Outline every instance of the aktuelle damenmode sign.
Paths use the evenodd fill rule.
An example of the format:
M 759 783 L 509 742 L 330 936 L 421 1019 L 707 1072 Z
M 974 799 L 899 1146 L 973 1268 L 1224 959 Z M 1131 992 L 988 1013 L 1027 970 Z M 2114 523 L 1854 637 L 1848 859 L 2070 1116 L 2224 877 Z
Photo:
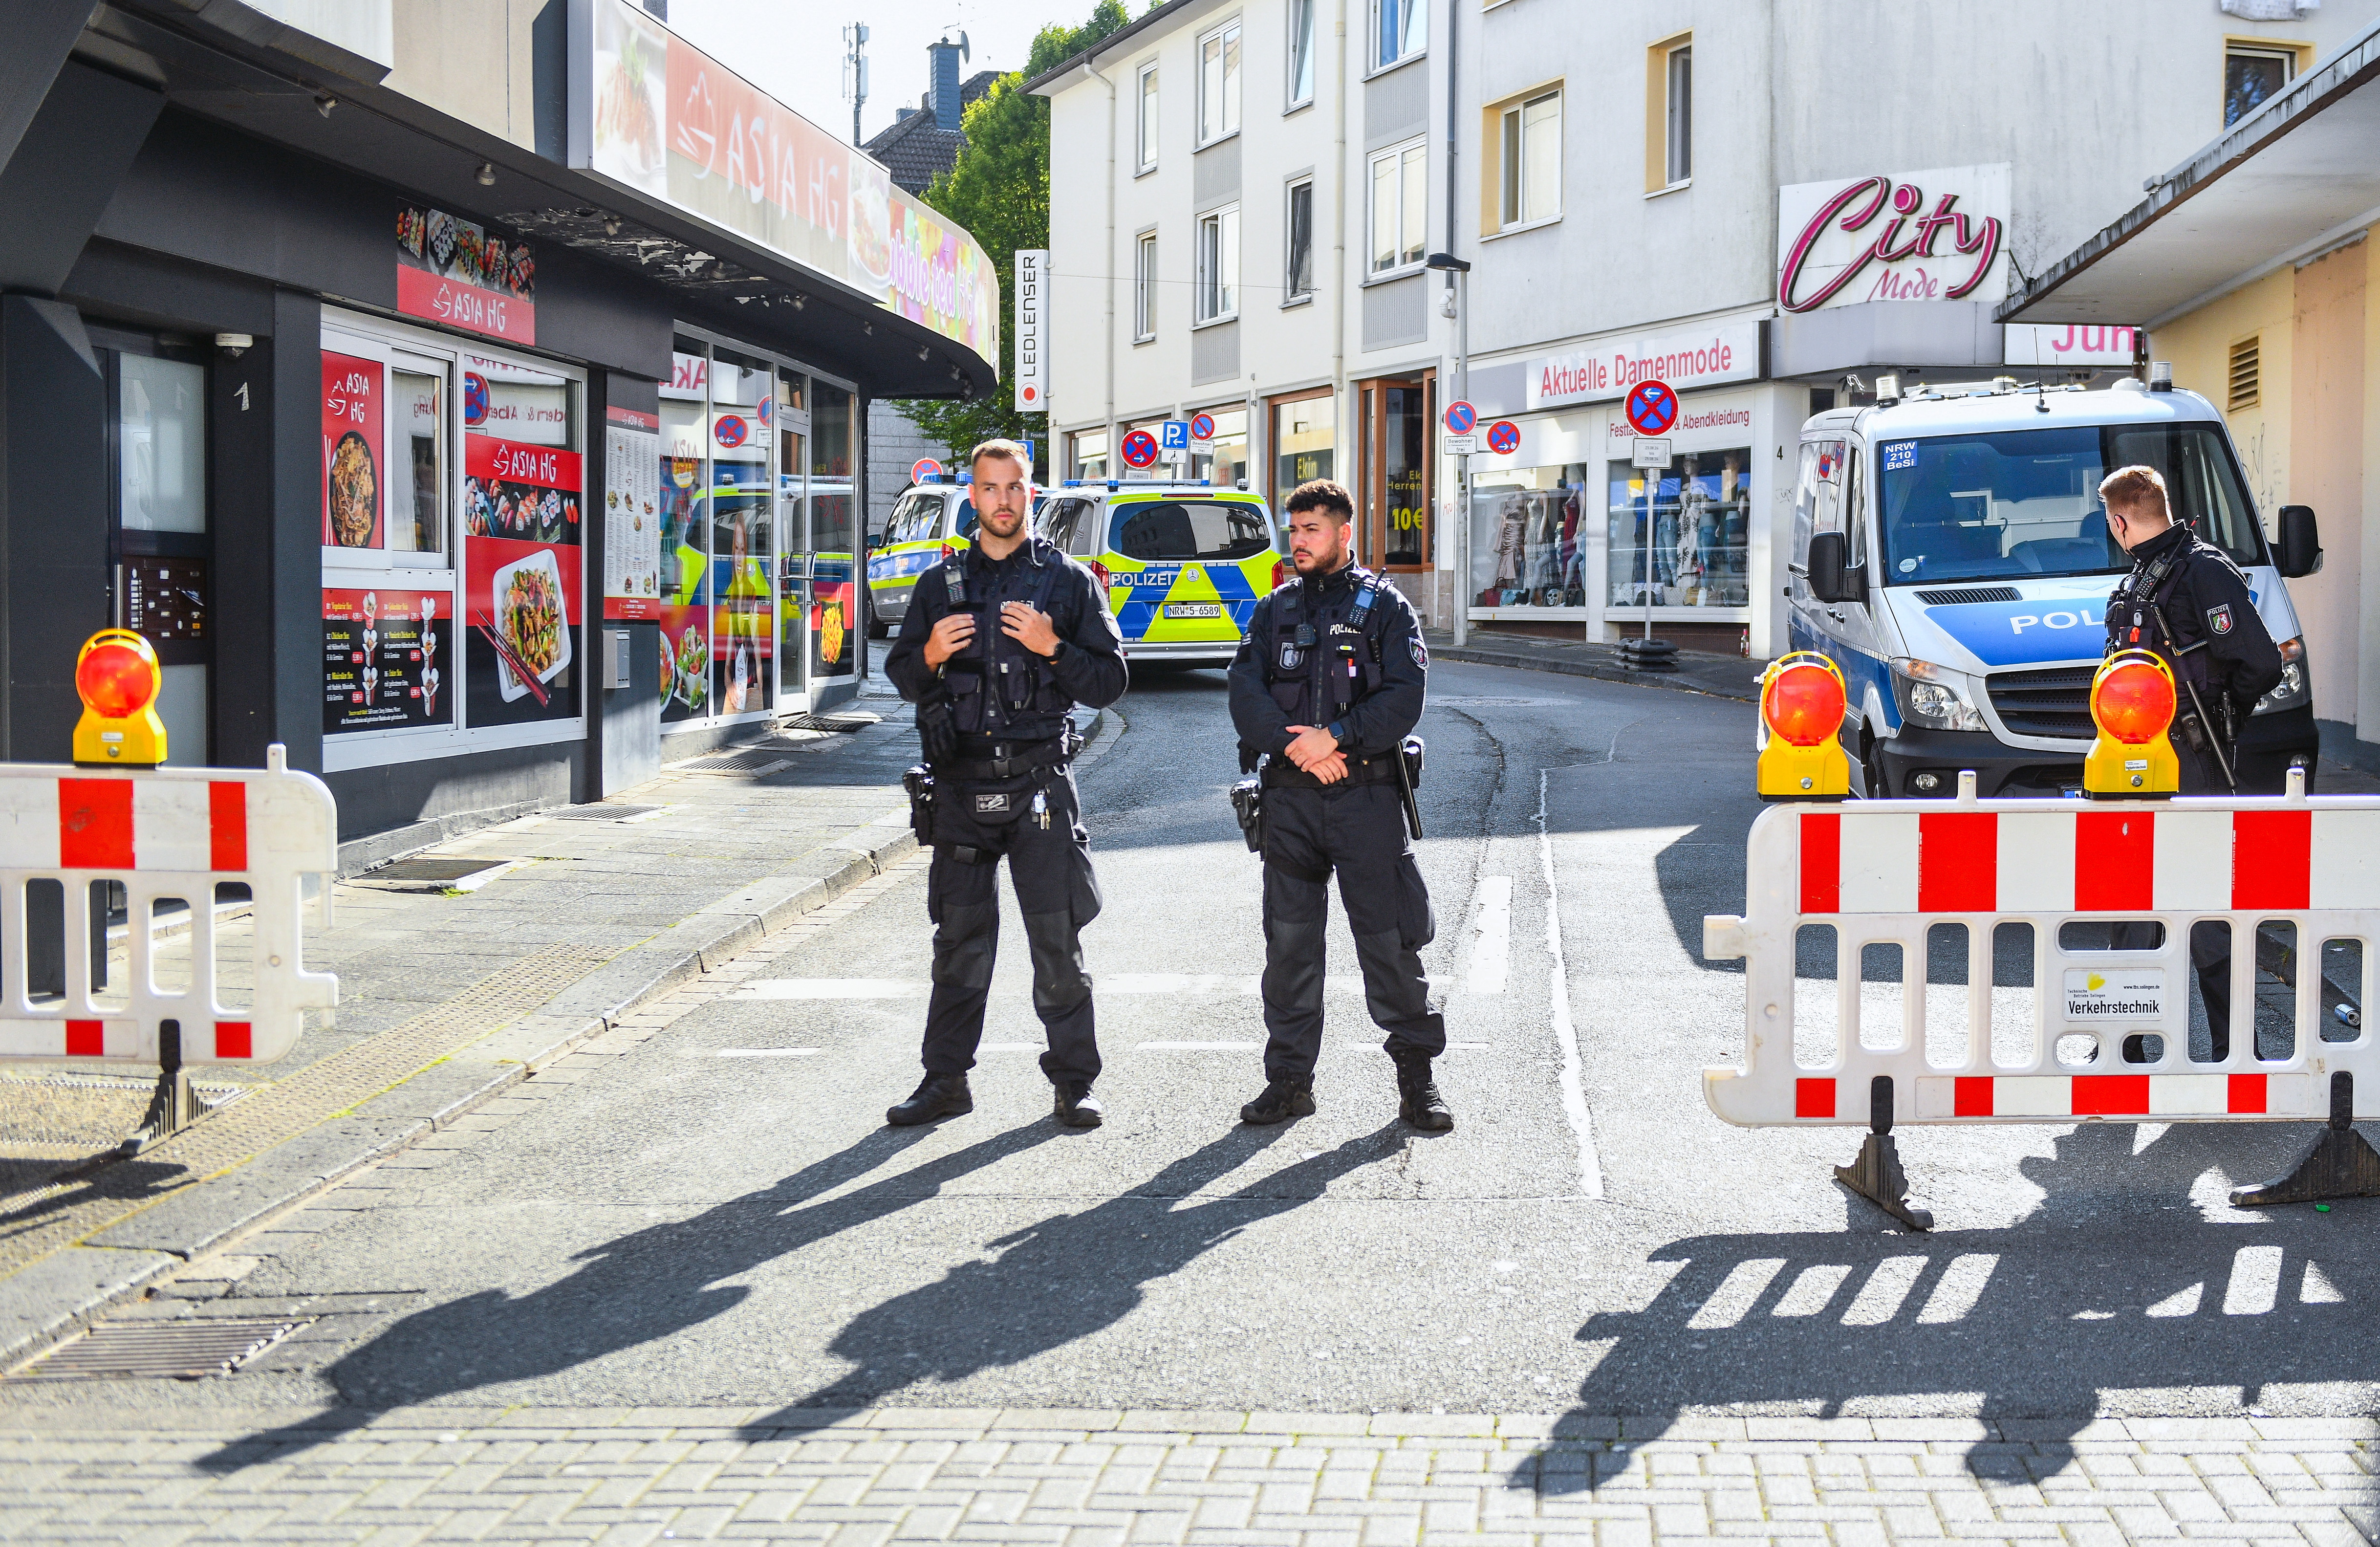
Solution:
M 1750 319 L 1617 337 L 1580 349 L 1532 359 L 1525 362 L 1526 406 L 1529 410 L 1622 397 L 1641 381 L 1662 380 L 1681 393 L 1713 385 L 1758 379 L 1761 373 L 1760 320 Z

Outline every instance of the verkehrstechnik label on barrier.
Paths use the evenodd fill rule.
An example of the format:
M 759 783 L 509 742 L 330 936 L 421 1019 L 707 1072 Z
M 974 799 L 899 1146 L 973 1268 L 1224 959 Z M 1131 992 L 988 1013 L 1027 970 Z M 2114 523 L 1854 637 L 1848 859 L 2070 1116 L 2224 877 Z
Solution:
M 2165 1015 L 2165 973 L 2160 969 L 2075 969 L 2065 972 L 2065 1017 L 2070 1022 L 2101 1024 L 2160 1019 Z

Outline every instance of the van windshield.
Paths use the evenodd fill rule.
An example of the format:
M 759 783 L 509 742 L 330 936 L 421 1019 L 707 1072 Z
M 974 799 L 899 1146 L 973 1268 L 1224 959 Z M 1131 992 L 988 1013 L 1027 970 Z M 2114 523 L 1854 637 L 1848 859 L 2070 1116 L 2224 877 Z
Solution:
M 2253 512 L 2219 432 L 2206 423 L 2049 427 L 2029 431 L 1879 441 L 1876 445 L 1884 582 L 1895 584 L 2118 573 L 2130 567 L 2129 558 L 2108 534 L 2096 486 L 2109 469 L 2139 463 L 2156 469 L 2164 478 L 2177 515 L 2244 567 L 2265 562 Z
M 1184 560 L 1236 561 L 1265 552 L 1272 545 L 1264 508 L 1251 504 L 1167 501 L 1123 506 L 1117 514 L 1111 546 L 1116 553 L 1142 562 Z

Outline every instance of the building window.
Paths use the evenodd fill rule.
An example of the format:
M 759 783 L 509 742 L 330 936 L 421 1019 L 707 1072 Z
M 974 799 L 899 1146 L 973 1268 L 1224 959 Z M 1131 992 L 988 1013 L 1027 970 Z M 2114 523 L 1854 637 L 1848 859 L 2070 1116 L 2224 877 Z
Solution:
M 1218 321 L 1237 314 L 1240 212 L 1235 205 L 1200 216 L 1197 232 L 1195 321 L 1201 323 Z
M 1157 235 L 1153 230 L 1140 234 L 1136 241 L 1135 267 L 1135 337 L 1136 342 L 1147 342 L 1155 336 L 1155 307 L 1154 289 L 1157 279 Z
M 1287 81 L 1289 108 L 1299 106 L 1313 101 L 1315 86 L 1315 0 L 1290 0 L 1288 14 L 1289 28 Z
M 1500 224 L 1508 227 L 1551 219 L 1560 213 L 1561 130 L 1561 93 L 1555 90 L 1503 110 L 1500 116 L 1500 152 L 1501 164 Z
M 1373 70 L 1384 69 L 1417 55 L 1427 45 L 1428 0 L 1373 0 Z
M 1420 263 L 1424 256 L 1427 210 L 1426 142 L 1419 141 L 1380 152 L 1371 159 L 1369 187 L 1370 273 L 1378 274 Z
M 1141 67 L 1139 74 L 1137 140 L 1138 152 L 1137 169 L 1144 173 L 1154 169 L 1158 160 L 1159 133 L 1158 121 L 1158 65 L 1152 62 Z
M 1236 22 L 1202 38 L 1199 43 L 1198 143 L 1202 146 L 1237 132 L 1240 127 L 1241 29 Z
M 1214 422 L 1214 434 L 1203 446 L 1195 444 L 1188 458 L 1187 477 L 1193 481 L 1208 480 L 1217 487 L 1231 488 L 1250 478 L 1248 442 L 1248 412 L 1245 406 L 1229 408 L 1218 407 L 1208 411 Z
M 1301 483 L 1336 476 L 1336 397 L 1328 387 L 1310 396 L 1272 401 L 1270 443 L 1273 460 L 1271 496 L 1276 503 L 1283 502 Z
M 1675 186 L 1690 180 L 1692 174 L 1692 47 L 1688 44 L 1669 50 L 1666 64 L 1666 186 Z
M 1071 436 L 1072 453 L 1070 458 L 1073 478 L 1087 480 L 1102 480 L 1108 475 L 1108 433 L 1105 428 L 1094 431 L 1078 432 Z
M 1287 238 L 1285 285 L 1286 299 L 1293 301 L 1308 298 L 1313 294 L 1312 238 L 1313 183 L 1310 177 L 1290 185 L 1287 193 L 1286 228 Z
M 2234 45 L 2227 48 L 2223 123 L 2228 128 L 2281 91 L 2295 75 L 2299 62 L 2296 50 L 2284 48 L 2266 49 Z
M 2227 411 L 2234 412 L 2257 406 L 2261 396 L 2261 335 L 2252 335 L 2231 345 L 2228 353 Z

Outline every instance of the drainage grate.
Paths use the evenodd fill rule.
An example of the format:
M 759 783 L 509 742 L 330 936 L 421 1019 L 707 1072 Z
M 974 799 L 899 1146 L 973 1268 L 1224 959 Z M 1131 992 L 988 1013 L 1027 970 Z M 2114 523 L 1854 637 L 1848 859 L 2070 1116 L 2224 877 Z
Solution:
M 398 860 L 366 872 L 359 878 L 379 882 L 453 883 L 515 861 L 501 858 L 470 857 L 460 859 L 416 859 Z
M 770 773 L 791 765 L 791 761 L 776 749 L 764 749 L 696 760 L 681 765 L 680 771 L 701 773 L 747 773 L 756 774 Z
M 870 713 L 856 715 L 834 715 L 805 713 L 782 722 L 779 728 L 837 733 L 855 733 L 880 721 L 880 716 Z
M 7 1380 L 23 1382 L 138 1378 L 200 1379 L 227 1373 L 314 1318 L 202 1318 L 170 1322 L 120 1322 L 97 1324 L 81 1336 L 56 1348 Z
M 662 810 L 662 807 L 650 805 L 590 803 L 549 809 L 540 814 L 551 819 L 587 822 L 613 822 Z

